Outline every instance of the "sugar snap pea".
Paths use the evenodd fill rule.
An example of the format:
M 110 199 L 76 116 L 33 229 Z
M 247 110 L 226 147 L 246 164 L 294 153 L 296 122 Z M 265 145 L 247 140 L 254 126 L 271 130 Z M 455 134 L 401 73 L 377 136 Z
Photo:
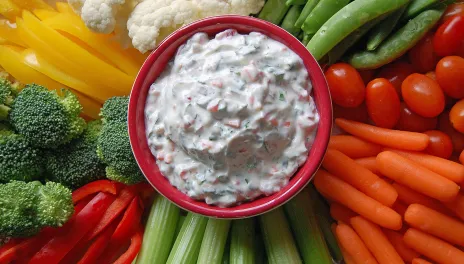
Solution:
M 315 6 L 313 10 L 309 15 L 304 22 L 302 26 L 303 31 L 308 34 L 315 34 L 324 23 L 341 9 L 348 4 L 350 0 L 320 0 L 320 2 Z
M 404 13 L 401 20 L 404 21 L 408 19 L 412 18 L 433 5 L 439 2 L 441 0 L 412 0 L 411 2 Z
M 392 11 L 396 10 L 407 3 L 410 0 L 355 0 L 344 7 L 329 19 L 316 33 L 306 46 L 315 58 L 319 60 L 341 41 L 358 28 L 366 23 Z
M 405 11 L 407 6 L 405 5 L 391 14 L 382 21 L 371 30 L 368 35 L 367 46 L 367 50 L 375 50 L 392 32 L 398 23 L 401 17 Z
M 287 6 L 300 5 L 305 5 L 307 1 L 308 0 L 287 0 L 286 3 Z
M 286 30 L 290 33 L 295 36 L 298 36 L 301 30 L 300 28 L 295 26 L 295 23 L 301 13 L 303 7 L 296 5 L 292 5 L 289 10 L 285 16 L 282 22 L 281 27 Z
M 262 9 L 258 15 L 258 18 L 268 21 L 274 24 L 279 25 L 282 20 L 290 7 L 286 5 L 286 0 L 268 0 L 264 5 Z
M 316 5 L 318 4 L 319 0 L 308 0 L 303 9 L 298 19 L 295 24 L 295 27 L 301 28 L 301 27 L 306 19 L 310 14 Z
M 410 21 L 387 39 L 374 51 L 362 51 L 356 52 L 347 57 L 347 61 L 354 67 L 358 69 L 376 69 L 396 59 L 404 54 L 418 42 L 439 20 L 445 9 L 441 10 L 428 10 L 424 11 Z

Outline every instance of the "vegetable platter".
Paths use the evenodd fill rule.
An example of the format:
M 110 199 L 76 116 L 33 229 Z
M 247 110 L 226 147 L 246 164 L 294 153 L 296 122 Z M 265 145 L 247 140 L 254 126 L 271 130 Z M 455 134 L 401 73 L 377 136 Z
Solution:
M 186 0 L 105 1 L 85 0 L 51 3 L 40 0 L 2 0 L 0 7 L 0 263 L 272 263 L 365 263 L 464 264 L 464 191 L 464 123 L 464 1 L 440 0 L 252 0 L 248 1 Z M 319 62 L 324 71 L 332 97 L 334 117 L 334 129 L 325 158 L 312 183 L 286 204 L 260 216 L 237 220 L 209 218 L 182 210 L 154 191 L 144 178 L 132 154 L 127 128 L 128 96 L 135 78 L 149 51 L 176 29 L 200 18 L 225 14 L 253 15 L 282 27 L 301 41 Z

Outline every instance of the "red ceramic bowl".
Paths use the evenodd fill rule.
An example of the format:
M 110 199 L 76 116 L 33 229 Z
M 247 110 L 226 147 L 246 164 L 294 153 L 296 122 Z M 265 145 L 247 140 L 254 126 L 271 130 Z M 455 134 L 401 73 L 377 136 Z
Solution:
M 254 216 L 271 210 L 283 204 L 294 196 L 308 184 L 319 167 L 322 161 L 328 144 L 332 123 L 332 112 L 331 101 L 327 84 L 323 73 L 319 65 L 303 44 L 290 34 L 279 27 L 263 20 L 244 16 L 229 15 L 208 18 L 192 23 L 176 31 L 169 36 L 149 55 L 138 74 L 132 89 L 129 105 L 128 122 L 130 140 L 135 157 L 143 173 L 147 179 L 160 194 L 164 196 L 183 209 L 207 216 L 221 218 L 241 218 Z M 320 121 L 314 144 L 309 152 L 309 156 L 304 165 L 300 167 L 287 186 L 278 192 L 266 197 L 261 197 L 253 201 L 244 203 L 235 207 L 223 208 L 209 205 L 202 201 L 192 199 L 174 187 L 169 182 L 159 171 L 154 157 L 150 151 L 145 134 L 144 108 L 149 87 L 164 69 L 169 60 L 174 56 L 178 47 L 194 34 L 200 32 L 206 32 L 212 37 L 217 33 L 232 28 L 241 33 L 245 34 L 254 31 L 260 32 L 284 44 L 301 57 L 309 73 L 310 79 L 313 85 L 313 95 L 320 117 Z

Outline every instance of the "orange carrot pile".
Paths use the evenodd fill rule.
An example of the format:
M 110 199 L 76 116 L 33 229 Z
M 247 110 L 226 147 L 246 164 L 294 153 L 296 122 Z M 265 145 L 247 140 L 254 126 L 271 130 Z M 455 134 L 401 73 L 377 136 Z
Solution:
M 335 149 L 343 153 L 349 157 L 354 159 L 375 156 L 382 151 L 382 147 L 378 145 L 358 138 L 353 136 L 345 135 L 337 135 L 331 137 L 329 143 L 329 148 Z
M 360 158 L 355 160 L 355 162 L 367 169 L 378 175 L 380 174 L 380 173 L 377 168 L 376 163 L 376 157 L 367 157 L 365 158 Z
M 375 264 L 378 263 L 372 255 L 364 243 L 361 239 L 351 227 L 343 223 L 339 223 L 336 229 L 336 233 L 337 238 L 340 242 L 341 247 L 345 249 L 348 255 L 349 254 L 355 263 Z
M 385 228 L 384 232 L 388 239 L 391 243 L 397 252 L 405 262 L 409 263 L 413 261 L 413 259 L 414 259 L 420 256 L 420 254 L 407 246 L 404 242 L 403 239 L 403 235 L 399 232 L 386 229 Z

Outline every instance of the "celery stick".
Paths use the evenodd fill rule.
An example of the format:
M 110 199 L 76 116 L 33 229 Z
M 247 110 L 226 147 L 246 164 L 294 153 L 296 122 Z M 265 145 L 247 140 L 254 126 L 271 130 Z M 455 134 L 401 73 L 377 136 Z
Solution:
M 285 216 L 283 209 L 280 207 L 260 216 L 260 225 L 268 258 L 268 264 L 281 264 L 283 263 L 288 264 L 302 263 L 296 246 L 290 230 L 289 225 Z M 308 263 L 320 263 L 318 262 L 305 262 Z
M 179 217 L 180 209 L 163 196 L 159 195 L 155 199 L 150 211 L 150 213 L 145 228 L 142 246 L 137 258 L 137 264 L 165 263 L 167 259 L 172 246 L 173 245 L 176 225 Z
M 251 218 L 247 218 L 233 221 L 232 226 L 231 235 L 230 258 L 230 264 L 247 264 L 254 263 L 255 259 L 254 239 L 255 235 L 255 221 Z
M 229 264 L 230 262 L 230 250 L 231 236 L 229 235 L 227 240 L 222 259 L 222 264 Z
M 229 231 L 229 229 L 231 222 L 230 220 L 226 220 L 211 218 L 209 218 L 206 227 L 202 242 L 198 259 L 196 264 L 202 264 L 206 263 L 211 264 L 220 264 L 222 260 L 224 250 Z
M 181 229 L 186 217 L 184 215 L 180 215 L 177 222 L 175 232 L 175 237 L 176 239 Z
M 255 263 L 257 264 L 264 263 L 268 263 L 266 254 L 265 247 L 262 235 L 259 227 L 259 223 L 258 218 L 255 218 L 256 226 L 256 230 L 255 237 L 254 242 L 255 240 Z
M 311 199 L 309 192 L 306 188 L 286 204 L 283 206 L 287 215 L 300 252 L 305 263 L 332 264 L 332 260 L 325 241 L 317 221 L 315 212 L 314 211 L 314 203 Z
M 188 213 L 177 238 L 167 260 L 166 264 L 193 264 L 197 262 L 198 256 L 200 250 L 201 242 L 203 238 L 208 218 L 206 217 L 191 213 Z M 161 261 L 156 263 L 162 263 Z

